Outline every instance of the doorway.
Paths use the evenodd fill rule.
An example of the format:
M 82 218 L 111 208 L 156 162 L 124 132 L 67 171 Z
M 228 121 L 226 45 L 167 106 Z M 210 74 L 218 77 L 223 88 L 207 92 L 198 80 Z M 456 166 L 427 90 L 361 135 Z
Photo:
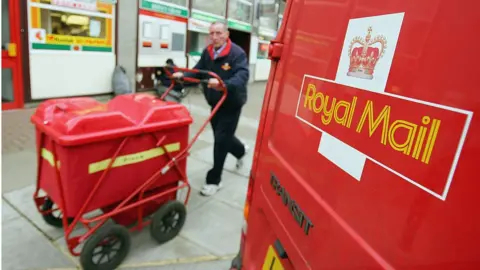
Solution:
M 20 20 L 20 13 L 18 0 L 2 0 L 2 42 L 1 46 L 2 62 L 2 80 L 1 84 L 2 90 L 2 110 L 7 110 L 23 108 L 24 104 L 23 95 L 23 84 L 21 51 Z
M 250 48 L 250 44 L 251 34 L 247 32 L 240 31 L 233 29 L 229 29 L 230 37 L 231 41 L 241 47 L 245 52 L 247 56 L 247 61 L 249 61 Z

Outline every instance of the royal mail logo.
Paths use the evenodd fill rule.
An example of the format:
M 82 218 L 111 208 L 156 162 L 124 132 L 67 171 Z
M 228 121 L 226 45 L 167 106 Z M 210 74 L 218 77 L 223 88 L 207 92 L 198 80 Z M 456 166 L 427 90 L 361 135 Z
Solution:
M 221 66 L 222 69 L 226 71 L 230 70 L 231 69 L 231 65 L 230 67 L 229 63 L 225 63 L 225 64 Z
M 391 14 L 362 18 L 351 19 L 348 25 L 338 67 L 335 81 L 343 84 L 370 91 L 383 92 L 388 79 L 403 21 L 404 13 Z
M 357 18 L 349 20 L 335 80 L 330 80 L 309 75 L 304 76 L 299 97 L 296 115 L 298 119 L 322 133 L 317 152 L 355 179 L 361 182 L 368 161 L 372 162 L 441 200 L 445 200 L 454 177 L 456 168 L 472 117 L 472 112 L 388 93 L 385 90 L 402 26 L 405 13 L 398 13 L 361 18 Z
M 387 47 L 387 40 L 385 36 L 381 35 L 376 36 L 372 38 L 371 34 L 372 32 L 372 28 L 373 27 L 369 26 L 367 35 L 363 38 L 358 36 L 353 39 L 350 44 L 349 49 L 350 64 L 347 75 L 353 77 L 372 80 L 376 64 L 383 55 Z
M 296 117 L 307 124 L 323 133 L 319 148 L 319 152 L 355 178 L 360 181 L 365 167 L 365 160 L 370 160 L 438 198 L 445 199 L 454 174 L 461 150 L 472 116 L 472 112 L 386 93 L 378 93 L 357 89 L 328 80 L 311 76 L 305 75 L 298 103 Z M 341 159 L 329 158 L 339 153 L 345 154 Z M 322 144 L 330 144 L 330 150 L 322 150 Z M 332 138 L 338 142 L 332 146 Z

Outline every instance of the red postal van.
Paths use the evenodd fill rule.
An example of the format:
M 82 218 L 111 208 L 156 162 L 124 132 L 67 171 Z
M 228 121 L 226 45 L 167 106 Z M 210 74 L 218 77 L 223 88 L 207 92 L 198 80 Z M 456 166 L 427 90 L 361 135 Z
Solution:
M 480 213 L 480 178 L 476 175 L 480 154 L 480 37 L 480 1 L 456 0 L 288 0 L 281 28 L 269 49 L 272 66 L 263 105 L 245 209 L 245 222 L 239 254 L 232 263 L 232 268 L 249 270 L 270 269 L 480 269 Z

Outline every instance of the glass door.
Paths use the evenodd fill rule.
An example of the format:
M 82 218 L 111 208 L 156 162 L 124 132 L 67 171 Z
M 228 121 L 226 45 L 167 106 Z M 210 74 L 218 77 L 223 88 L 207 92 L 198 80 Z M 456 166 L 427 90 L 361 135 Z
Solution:
M 23 81 L 22 70 L 21 47 L 20 41 L 21 39 L 20 33 L 19 2 L 16 0 L 2 0 L 2 17 L 2 38 L 1 42 L 2 56 L 2 72 L 1 76 L 2 96 L 2 110 L 23 108 Z

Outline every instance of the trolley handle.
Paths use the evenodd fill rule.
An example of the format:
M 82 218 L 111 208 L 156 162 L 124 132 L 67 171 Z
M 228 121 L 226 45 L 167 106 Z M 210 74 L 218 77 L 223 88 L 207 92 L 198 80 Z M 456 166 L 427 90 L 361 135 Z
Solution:
M 165 98 L 172 89 L 178 83 L 188 82 L 197 84 L 204 83 L 208 84 L 208 79 L 200 79 L 189 77 L 173 78 L 173 74 L 166 68 L 170 66 L 164 66 L 163 69 L 172 82 L 168 89 L 164 92 L 160 98 L 162 100 L 166 99 Z M 226 96 L 227 88 L 223 81 L 216 73 L 204 70 L 175 67 L 170 67 L 176 72 L 181 72 L 185 73 L 185 72 L 204 75 L 205 77 L 216 78 L 220 83 L 220 87 L 219 91 L 223 91 Z
M 185 72 L 197 74 L 201 74 L 207 77 L 215 78 L 219 81 L 220 85 L 219 91 L 223 92 L 222 96 L 216 105 L 212 110 L 209 116 L 195 135 L 186 148 L 182 149 L 184 150 L 178 154 L 176 158 L 177 160 L 186 157 L 190 149 L 197 140 L 199 136 L 204 130 L 213 117 L 225 101 L 227 97 L 227 88 L 225 83 L 216 73 L 209 71 L 196 69 L 192 69 L 176 67 L 170 67 L 176 72 Z M 172 82 L 168 89 L 163 94 L 159 99 L 164 100 L 168 93 L 172 90 L 176 83 L 180 83 L 181 81 L 195 83 L 208 83 L 209 79 L 200 79 L 189 77 L 184 76 L 180 79 L 173 78 L 171 73 L 168 69 L 164 68 L 164 70 L 169 78 L 171 78 Z
M 200 79 L 185 77 L 177 78 L 169 77 L 169 78 L 177 83 L 183 84 L 184 82 L 197 83 L 203 83 L 208 84 L 209 80 L 210 79 Z M 175 85 L 175 83 L 172 84 Z

